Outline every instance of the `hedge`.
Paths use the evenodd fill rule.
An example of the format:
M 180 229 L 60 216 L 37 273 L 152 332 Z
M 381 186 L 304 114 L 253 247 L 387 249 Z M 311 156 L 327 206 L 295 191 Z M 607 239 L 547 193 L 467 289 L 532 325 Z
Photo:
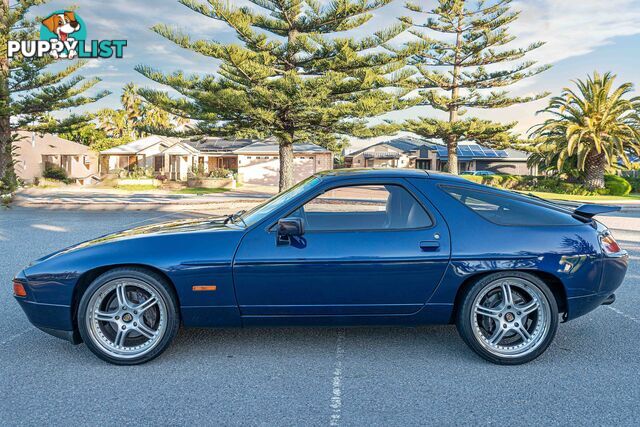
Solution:
M 463 175 L 464 178 L 476 183 L 497 187 L 511 190 L 526 191 L 534 191 L 556 193 L 572 195 L 597 195 L 595 194 L 622 196 L 627 195 L 631 192 L 632 187 L 628 181 L 621 177 L 614 175 L 605 175 L 605 189 L 594 191 L 589 190 L 583 185 L 576 183 L 571 183 L 558 177 L 530 176 L 502 175 L 481 176 Z
M 632 187 L 631 193 L 640 193 L 640 177 L 625 177 L 625 178 L 629 183 Z
M 626 196 L 631 192 L 632 188 L 631 184 L 624 178 L 620 176 L 614 175 L 605 175 L 605 189 L 609 190 L 608 194 L 616 196 Z

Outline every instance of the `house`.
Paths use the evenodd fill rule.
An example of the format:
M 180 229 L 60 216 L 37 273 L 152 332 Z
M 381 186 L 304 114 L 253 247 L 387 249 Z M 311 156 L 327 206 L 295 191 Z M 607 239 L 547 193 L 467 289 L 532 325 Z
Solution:
M 369 168 L 373 167 L 380 168 L 415 168 L 420 146 L 424 144 L 423 141 L 409 137 L 405 137 L 376 143 L 372 145 L 353 152 L 344 157 L 345 167 L 364 168 Z
M 155 173 L 166 175 L 170 180 L 185 181 L 190 171 L 200 170 L 206 173 L 217 168 L 224 168 L 237 172 L 244 183 L 267 185 L 277 185 L 279 173 L 279 146 L 275 140 L 230 139 L 210 137 L 192 141 L 154 135 L 120 146 L 100 152 L 100 172 L 104 174 L 121 169 L 132 170 L 136 167 L 152 168 Z M 298 181 L 319 171 L 333 168 L 333 152 L 314 144 L 294 144 L 294 178 Z
M 53 134 L 39 134 L 35 132 L 19 131 L 18 138 L 13 144 L 16 162 L 14 168 L 18 178 L 28 183 L 33 183 L 35 179 L 41 177 L 46 167 L 50 165 L 63 168 L 69 178 L 77 180 L 84 184 L 92 181 L 97 177 L 98 168 L 97 155 L 86 146 L 60 137 Z
M 405 135 L 394 139 L 382 141 L 349 153 L 345 155 L 345 167 L 368 167 L 415 168 L 429 170 L 442 171 L 446 170 L 447 158 L 447 147 L 440 143 Z M 473 142 L 467 141 L 459 141 L 457 150 L 459 171 L 476 171 L 485 170 L 503 174 L 522 175 L 533 175 L 537 173 L 536 168 L 531 168 L 527 166 L 528 153 L 511 149 L 497 150 L 481 146 Z
M 151 169 L 155 174 L 165 175 L 172 180 L 183 181 L 187 179 L 188 170 L 193 166 L 193 157 L 199 152 L 189 144 L 176 138 L 152 135 L 135 141 L 100 152 L 100 174 L 112 173 L 121 170 L 132 170 L 137 167 Z
M 237 156 L 234 151 L 252 144 L 257 141 L 249 139 L 228 139 L 216 137 L 207 137 L 197 140 L 187 142 L 198 151 L 198 165 L 206 171 L 209 171 L 215 168 L 221 168 L 238 171 L 238 161 Z

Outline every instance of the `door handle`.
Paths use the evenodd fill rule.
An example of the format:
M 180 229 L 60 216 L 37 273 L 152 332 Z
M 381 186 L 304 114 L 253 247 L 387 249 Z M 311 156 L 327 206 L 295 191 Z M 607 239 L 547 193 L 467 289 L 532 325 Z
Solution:
M 435 251 L 439 249 L 441 244 L 437 241 L 421 241 L 420 244 L 420 248 L 424 251 Z

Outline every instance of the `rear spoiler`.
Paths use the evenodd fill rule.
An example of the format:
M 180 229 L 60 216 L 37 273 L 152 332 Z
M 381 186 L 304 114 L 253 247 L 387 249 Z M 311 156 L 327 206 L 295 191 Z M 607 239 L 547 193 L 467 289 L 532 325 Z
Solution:
M 607 213 L 620 211 L 622 207 L 618 206 L 611 206 L 592 204 L 585 204 L 580 206 L 574 210 L 574 214 L 587 218 L 591 218 L 597 215 Z

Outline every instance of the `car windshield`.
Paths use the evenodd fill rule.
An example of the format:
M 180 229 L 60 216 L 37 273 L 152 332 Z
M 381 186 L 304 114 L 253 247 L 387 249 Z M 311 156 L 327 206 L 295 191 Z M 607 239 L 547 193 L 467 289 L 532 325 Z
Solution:
M 299 195 L 316 186 L 322 181 L 318 176 L 313 176 L 304 180 L 287 190 L 278 194 L 265 202 L 242 214 L 233 219 L 234 224 L 248 226 L 255 224 L 283 206 L 288 202 Z

